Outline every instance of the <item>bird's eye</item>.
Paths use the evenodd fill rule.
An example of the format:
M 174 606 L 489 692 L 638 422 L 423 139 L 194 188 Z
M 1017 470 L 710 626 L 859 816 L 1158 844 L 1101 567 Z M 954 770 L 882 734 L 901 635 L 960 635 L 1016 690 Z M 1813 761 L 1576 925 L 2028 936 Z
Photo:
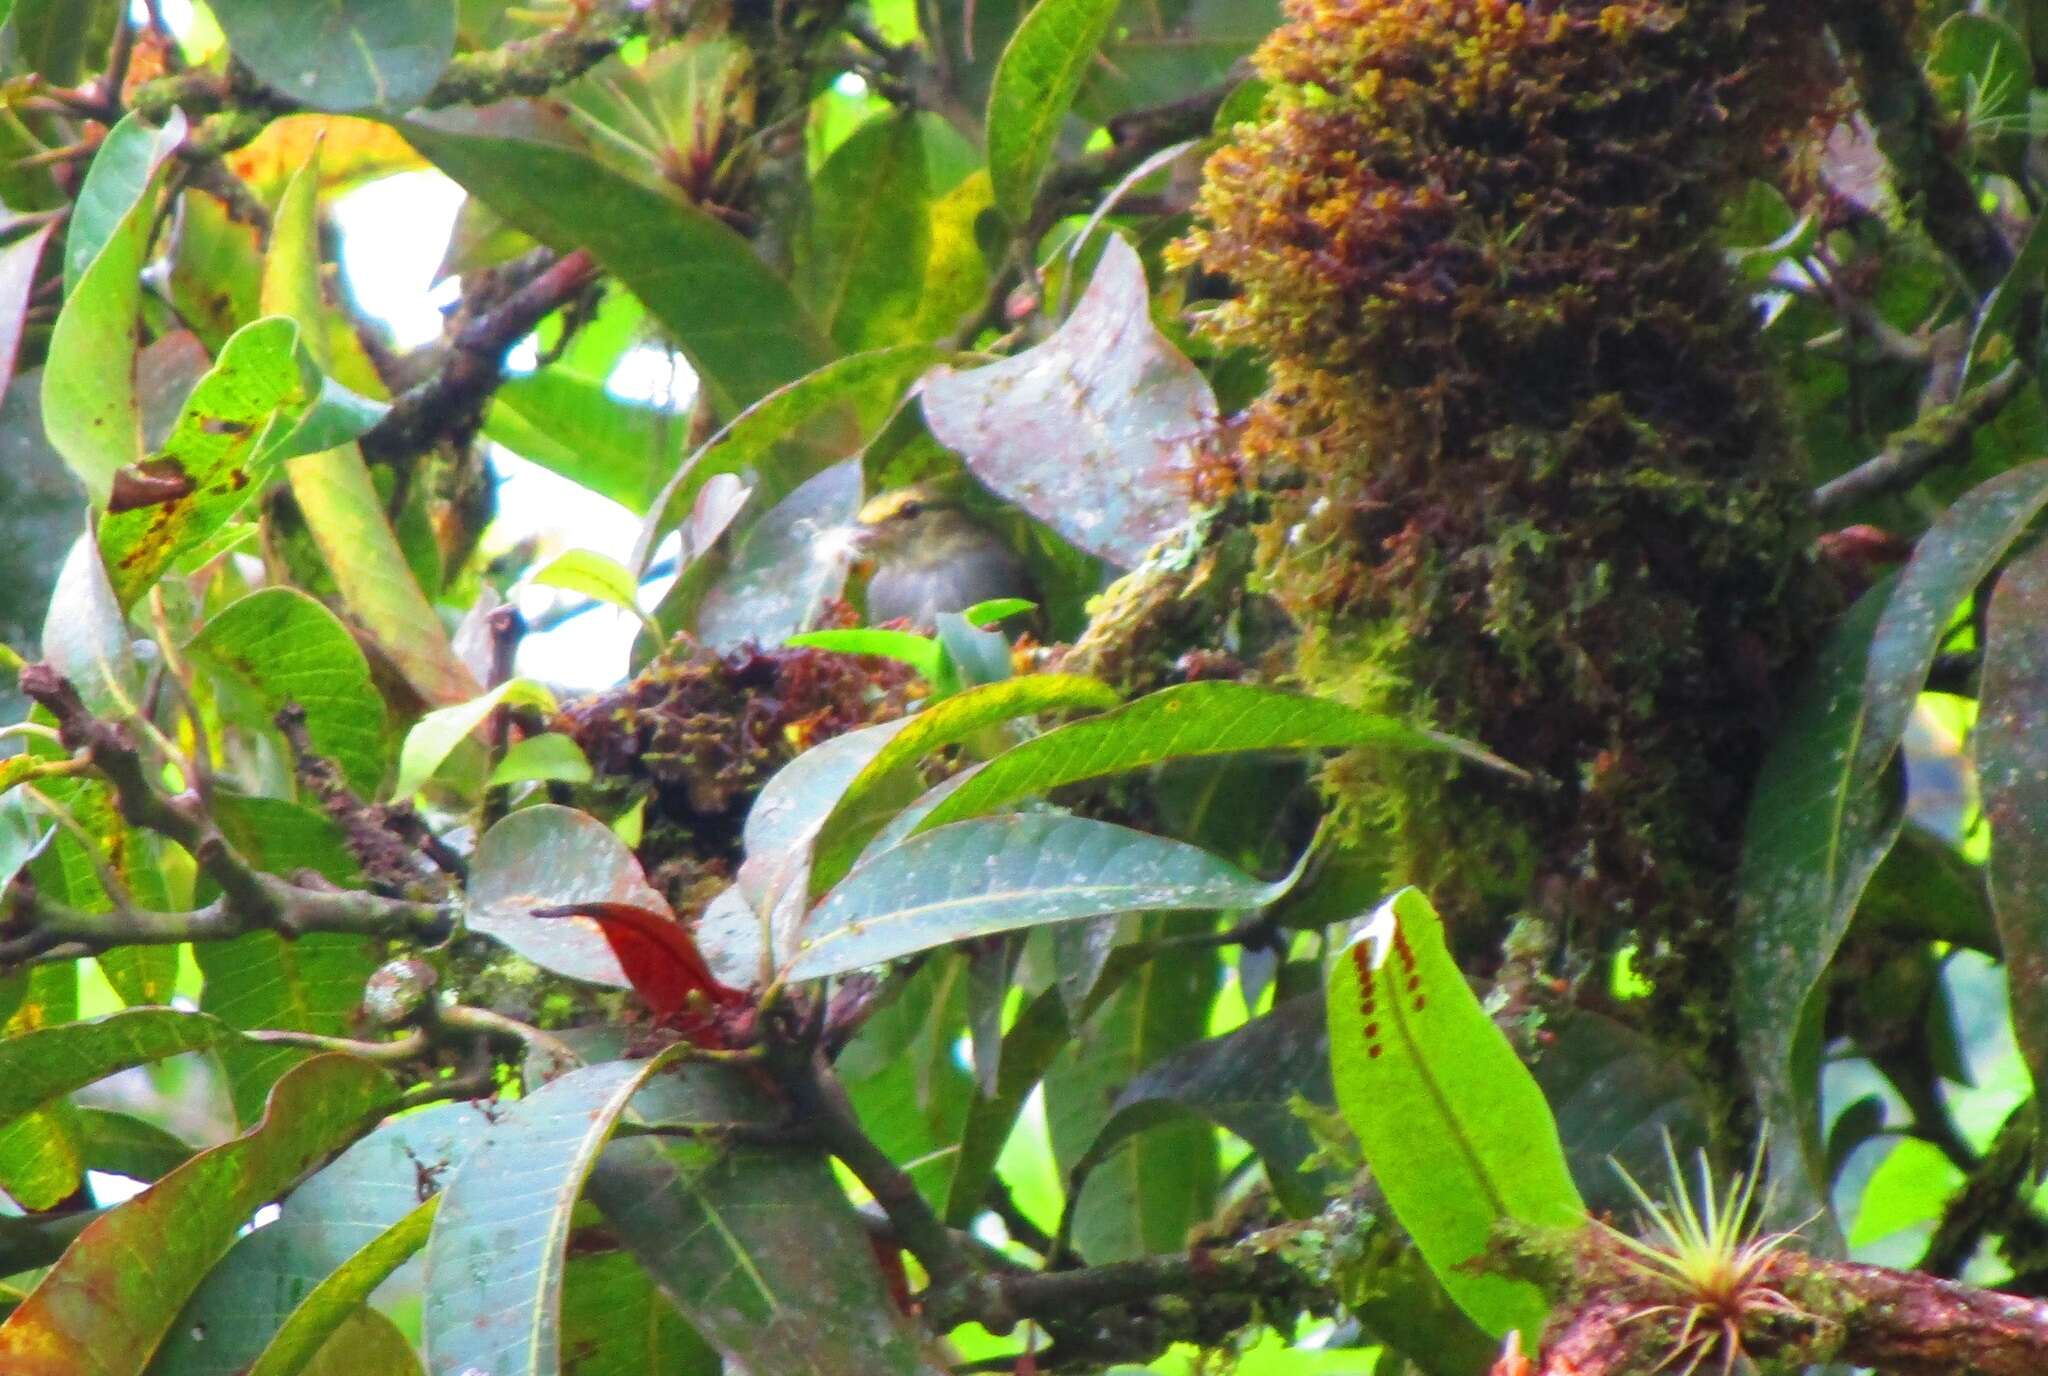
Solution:
M 914 499 L 903 502 L 897 509 L 897 516 L 901 519 L 913 519 L 920 515 L 924 508 L 923 503 Z

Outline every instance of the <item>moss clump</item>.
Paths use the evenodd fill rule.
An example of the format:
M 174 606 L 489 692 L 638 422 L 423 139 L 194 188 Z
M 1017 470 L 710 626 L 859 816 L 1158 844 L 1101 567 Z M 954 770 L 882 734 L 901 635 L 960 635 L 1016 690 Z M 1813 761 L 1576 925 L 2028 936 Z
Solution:
M 1298 671 L 1313 689 L 1385 710 L 1415 711 L 1470 734 L 1555 784 L 1545 793 L 1434 766 L 1347 760 L 1329 776 L 1336 803 L 1357 826 L 1392 827 L 1404 872 L 1468 919 L 1533 905 L 1582 946 L 1640 931 L 1671 956 L 1723 932 L 1742 816 L 1778 676 L 1825 619 L 1808 558 L 1803 485 L 1757 345 L 1755 314 L 1712 238 L 1721 194 L 1767 167 L 1827 96 L 1819 32 L 1806 7 L 1724 1 L 1512 4 L 1499 0 L 1287 0 L 1288 22 L 1262 46 L 1258 66 L 1274 87 L 1264 116 L 1210 159 L 1198 225 L 1179 253 L 1239 288 L 1206 322 L 1219 342 L 1257 346 L 1271 359 L 1271 387 L 1254 405 L 1243 439 L 1248 474 L 1276 503 L 1263 546 L 1272 587 L 1304 625 Z
M 906 711 L 915 679 L 909 669 L 893 661 L 806 649 L 749 647 L 721 656 L 701 651 L 666 654 L 619 688 L 568 704 L 554 727 L 573 737 L 592 764 L 598 798 L 620 809 L 645 799 L 640 859 L 679 903 L 702 899 L 702 870 L 722 873 L 738 860 L 740 827 L 756 793 L 770 775 L 811 746 L 860 726 L 895 718 Z

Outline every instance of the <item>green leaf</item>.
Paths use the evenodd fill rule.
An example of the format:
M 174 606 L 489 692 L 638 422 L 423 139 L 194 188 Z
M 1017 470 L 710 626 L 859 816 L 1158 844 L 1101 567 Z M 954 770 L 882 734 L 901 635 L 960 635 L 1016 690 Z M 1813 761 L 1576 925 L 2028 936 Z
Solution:
M 1950 111 L 1968 115 L 1974 123 L 2024 118 L 2033 84 L 2033 65 L 2025 43 L 2009 25 L 1986 14 L 1964 13 L 1951 15 L 1935 32 L 1928 46 L 1927 74 L 1931 88 Z
M 966 938 L 1118 912 L 1256 908 L 1274 900 L 1290 886 L 1294 876 L 1267 885 L 1198 848 L 1104 822 L 1046 814 L 977 819 L 925 833 L 865 861 L 845 877 L 814 910 L 790 977 L 803 980 L 847 972 Z
M 781 641 L 814 625 L 828 599 L 838 596 L 845 584 L 848 551 L 842 543 L 820 536 L 850 525 L 860 505 L 860 474 L 858 460 L 848 460 L 824 469 L 753 520 L 751 515 L 765 495 L 756 490 L 745 513 L 720 541 L 721 561 L 705 560 L 700 567 L 716 568 L 694 609 L 695 632 L 705 644 L 726 651 L 748 641 L 767 643 Z M 665 633 L 688 628 L 688 577 L 680 579 L 655 615 Z
M 111 789 L 99 780 L 50 778 L 40 781 L 43 795 L 68 811 L 80 830 L 60 828 L 49 846 L 31 864 L 31 877 L 41 890 L 60 903 L 91 913 L 110 912 L 115 905 L 101 878 L 102 865 L 126 886 L 131 900 L 140 907 L 160 911 L 172 906 L 164 875 L 163 843 L 150 832 L 131 826 L 118 809 Z M 112 987 L 128 1005 L 167 1003 L 174 988 L 178 959 L 175 944 L 121 947 L 102 953 L 96 962 Z
M 1529 1347 L 1541 1336 L 1548 1306 L 1542 1291 L 1528 1281 L 1466 1267 L 1484 1252 L 1496 1224 L 1511 1222 L 1533 1228 L 1577 1229 L 1586 1213 L 1567 1169 L 1555 1122 L 1539 1087 L 1479 1002 L 1445 945 L 1442 921 L 1421 892 L 1408 887 L 1375 910 L 1361 934 L 1331 963 L 1327 989 L 1332 1072 L 1337 1099 L 1388 1202 L 1445 1287 L 1478 1324 L 1496 1337 L 1518 1328 Z
M 2037 1112 L 2048 1113 L 2040 1089 L 2048 1086 L 2048 839 L 2042 835 L 2041 819 L 2048 816 L 2048 649 L 2040 634 L 2048 616 L 2048 545 L 2039 545 L 2009 563 L 1992 594 L 1985 634 L 1979 713 L 1973 737 L 1984 809 L 1993 835 L 1986 875 L 2005 959 L 2013 1028 L 2035 1085 Z
M 1306 1124 L 1291 1106 L 1297 1096 L 1319 1105 L 1333 1102 L 1323 998 L 1304 994 L 1220 1037 L 1190 1041 L 1149 1062 L 1117 1089 L 1106 1120 L 1070 1172 L 1070 1178 L 1081 1181 L 1136 1134 L 1192 1116 L 1235 1133 L 1258 1152 L 1276 1196 L 1297 1217 L 1312 1214 L 1324 1200 L 1329 1177 L 1304 1174 L 1302 1165 L 1316 1146 Z M 1142 1182 L 1147 1169 L 1139 1152 L 1132 1152 L 1129 1170 Z M 1196 999 L 1202 1017 L 1196 1035 L 1206 1026 L 1207 1002 Z M 1085 1222 L 1090 1204 L 1076 1205 Z
M 426 1376 L 409 1338 L 395 1322 L 379 1310 L 360 1305 L 346 1317 L 303 1370 L 305 1376 Z
M 402 131 L 413 146 L 514 224 L 559 249 L 585 248 L 639 297 L 676 339 L 721 412 L 734 413 L 827 362 L 835 351 L 787 286 L 737 233 L 683 197 L 630 180 L 559 137 L 536 137 L 523 109 L 509 103 L 483 110 L 450 110 L 403 122 Z
M 633 1255 L 619 1249 L 585 1254 L 577 1250 L 566 1268 L 561 1301 L 561 1346 L 568 1356 L 563 1376 L 722 1376 L 722 1361 L 655 1286 Z M 572 1236 L 572 1252 L 579 1242 Z
M 1144 267 L 1135 250 L 1117 234 L 1105 241 L 1093 278 L 1071 315 L 1047 340 L 1021 353 L 969 370 L 935 369 L 924 383 L 921 406 L 933 436 L 960 455 L 975 477 L 1081 549 L 1126 568 L 1135 565 L 1153 544 L 1190 520 L 1192 481 L 1201 443 L 1218 417 L 1214 392 L 1197 367 L 1154 326 Z M 1042 0 L 1033 19 L 1061 1 Z
M 122 714 L 135 699 L 141 680 L 125 615 L 116 600 L 96 543 L 85 533 L 72 544 L 51 591 L 41 635 L 43 658 L 73 683 L 87 707 L 99 715 Z
M 364 984 L 385 954 L 381 940 L 338 933 L 311 933 L 289 941 L 271 931 L 253 931 L 230 940 L 195 943 L 192 950 L 203 977 L 202 1007 L 235 1028 L 294 1030 L 333 1036 L 353 1035 Z M 358 885 L 361 876 L 336 823 L 324 814 L 285 800 L 221 792 L 215 794 L 212 813 L 233 847 L 254 865 L 276 875 L 308 870 L 338 886 Z M 308 1057 L 302 1049 L 229 1041 L 215 1050 L 226 1074 L 239 1121 L 254 1122 L 271 1087 L 285 1070 Z M 199 899 L 210 897 L 211 884 L 202 881 Z
M 172 246 L 166 290 L 169 301 L 207 350 L 217 350 L 235 330 L 263 315 L 261 304 L 262 236 L 257 227 L 233 220 L 224 204 L 203 193 L 190 190 L 179 199 L 178 233 Z
M 487 787 L 502 787 L 530 781 L 559 781 L 573 783 L 589 783 L 595 775 L 587 757 L 573 738 L 558 732 L 546 732 L 517 742 L 507 748 L 487 781 Z
M 1092 64 L 1075 103 L 1076 112 L 1093 122 L 1105 122 L 1121 112 L 1170 103 L 1234 78 L 1238 65 L 1282 19 L 1278 0 L 1123 0 L 1101 48 L 1101 60 Z M 1219 120 L 1217 128 L 1228 131 L 1230 125 Z
M 44 225 L 0 249 L 0 395 L 4 395 L 14 378 L 23 338 L 27 330 L 27 313 L 44 249 L 58 226 L 53 222 Z
M 443 1195 L 432 1196 L 326 1276 L 289 1315 L 257 1360 L 246 1369 L 246 1376 L 299 1376 L 319 1354 L 323 1346 L 367 1301 L 373 1289 L 424 1245 Z
M 242 1376 L 301 1302 L 324 1280 L 414 1211 L 460 1162 L 491 1125 L 487 1107 L 461 1101 L 437 1104 L 390 1119 L 282 1198 L 277 1219 L 241 1237 L 182 1310 L 149 1368 L 149 1376 Z
M 1902 813 L 1881 794 L 1881 780 L 1859 769 L 1870 726 L 1863 679 L 1879 617 L 1893 591 L 1889 581 L 1865 594 L 1827 641 L 1779 730 L 1778 741 L 1759 773 L 1745 832 L 1736 933 L 1734 1006 L 1749 1072 L 1758 1082 L 1766 1113 L 1785 1150 L 1774 1154 L 1773 1173 L 1790 1199 L 1785 1209 L 1819 1208 L 1827 1197 L 1815 1109 L 1818 1068 L 1805 1026 L 1809 1005 L 1863 889 L 1897 834 Z
M 1681 1154 L 1708 1145 L 1709 1102 L 1703 1086 L 1672 1049 L 1619 1021 L 1580 1009 L 1552 1021 L 1548 1030 L 1554 1033 L 1531 1069 L 1554 1113 L 1572 1175 L 1590 1209 L 1627 1217 L 1638 1205 L 1614 1169 L 1617 1163 L 1638 1180 L 1661 1179 L 1668 1170 L 1665 1145 L 1668 1140 Z
M 251 592 L 210 617 L 186 647 L 194 659 L 230 680 L 254 700 L 244 723 L 268 731 L 277 713 L 290 703 L 304 711 L 307 734 L 316 753 L 337 763 L 350 786 L 363 797 L 373 796 L 384 774 L 386 733 L 383 701 L 372 680 L 368 662 L 348 629 L 319 601 L 290 587 L 270 587 Z
M 418 103 L 432 89 L 453 56 L 456 28 L 455 0 L 323 0 L 319 4 L 276 6 L 265 0 L 214 0 L 212 8 L 235 56 L 262 81 L 293 100 L 326 111 L 402 111 Z
M 560 1302 L 570 1216 L 588 1174 L 631 1097 L 687 1046 L 678 1046 L 647 1061 L 604 1063 L 571 1071 L 501 1110 L 497 1120 L 451 1181 L 427 1246 L 423 1335 L 429 1366 L 436 1371 L 482 1370 L 498 1376 L 554 1376 L 561 1369 Z
M 206 1273 L 226 1252 L 252 1213 L 329 1155 L 365 1131 L 396 1096 L 388 1072 L 352 1057 L 323 1054 L 297 1067 L 277 1083 L 262 1123 L 248 1134 L 198 1155 L 132 1202 L 95 1220 L 0 1328 L 0 1365 L 83 1376 L 126 1376 L 140 1372 Z
M 1152 1131 L 1121 1139 L 1093 1160 L 1088 1152 L 1116 1116 L 1121 1093 L 1149 1067 L 1198 1041 L 1207 1029 L 1211 1004 L 1220 985 L 1215 947 L 1161 949 L 1129 970 L 1047 1070 L 1044 1088 L 1046 1120 L 1055 1157 L 1069 1181 L 1063 1230 L 1090 1264 L 1124 1261 L 1184 1248 L 1190 1230 L 1214 1213 L 1219 1175 L 1217 1135 L 1209 1125 L 1178 1115 L 1145 1123 Z M 1173 920 L 1150 914 L 1133 926 L 1139 941 L 1196 933 L 1214 919 Z
M 1745 1058 L 1781 1150 L 1773 1154 L 1774 1206 L 1795 1219 L 1824 1209 L 1828 1200 L 1815 1106 L 1817 1097 L 1816 994 L 1873 872 L 1891 848 L 1903 820 L 1894 768 L 1905 728 L 1948 626 L 1974 590 L 2048 502 L 2048 460 L 2006 471 L 1964 495 L 1922 536 L 1897 580 L 1872 589 L 1845 618 L 1821 654 L 1758 778 L 1745 834 L 1736 935 L 1736 981 L 1733 1004 Z
M 1864 1248 L 1906 1228 L 1934 1221 L 1942 1212 L 1942 1204 L 1967 1182 L 1959 1169 L 1937 1146 L 1914 1137 L 1900 1136 L 1864 1184 L 1849 1244 Z
M 79 1107 L 74 1115 L 85 1169 L 106 1172 L 145 1182 L 153 1181 L 170 1172 L 194 1155 L 195 1147 L 152 1122 L 126 1113 L 102 1109 Z
M 484 426 L 486 436 L 535 463 L 615 501 L 637 515 L 647 514 L 687 431 L 687 420 L 673 411 L 629 402 L 611 394 L 601 380 L 579 377 L 556 367 L 509 380 L 494 393 Z
M 2019 319 L 2022 305 L 2039 294 L 2043 271 L 2048 269 L 2048 229 L 2037 216 L 2023 240 L 2005 276 L 1987 296 L 1974 324 L 1966 358 L 1969 362 L 1964 384 L 1971 387 L 1982 382 L 1987 374 L 2013 359 L 2012 328 Z M 1990 347 L 1995 339 L 1999 347 Z
M 11 793 L 0 797 L 0 892 L 4 890 L 47 842 L 53 828 L 44 822 L 39 813 L 32 813 L 23 796 Z M 11 1010 L 0 1002 L 0 1023 Z
M 475 678 L 452 651 L 446 631 L 411 572 L 361 454 L 353 444 L 289 459 L 287 467 L 292 493 L 350 611 L 418 693 L 429 703 L 458 703 L 474 698 L 480 690 Z
M 281 456 L 258 452 L 274 420 L 288 427 L 317 392 L 318 380 L 299 367 L 297 327 L 290 320 L 271 316 L 238 330 L 226 343 L 215 365 L 194 387 L 167 442 L 149 461 L 146 471 L 158 478 L 180 477 L 189 489 L 182 495 L 101 516 L 97 537 L 117 600 L 125 609 L 186 553 L 204 543 L 265 486 Z
M 1024 742 L 996 757 L 926 816 L 919 831 L 986 813 L 1071 783 L 1126 772 L 1168 760 L 1258 750 L 1299 750 L 1359 747 L 1458 753 L 1468 759 L 1505 768 L 1492 756 L 1467 742 L 1333 702 L 1250 684 L 1217 681 L 1176 685 L 1088 719 L 1061 726 Z
M 542 804 L 512 812 L 487 831 L 472 857 L 466 923 L 468 930 L 489 936 L 542 967 L 581 981 L 623 988 L 628 984 L 596 923 L 583 917 L 543 919 L 531 916 L 532 908 L 601 901 L 629 903 L 669 917 L 670 905 L 647 881 L 634 853 L 606 826 L 585 812 L 553 804 Z
M 709 905 L 698 921 L 697 940 L 721 979 L 741 987 L 755 986 L 775 966 L 791 958 L 802 923 L 812 848 L 818 829 L 847 785 L 893 737 L 908 725 L 908 718 L 854 729 L 803 752 L 769 778 L 751 805 L 742 833 L 744 856 L 733 888 Z M 764 938 L 772 943 L 772 956 L 763 951 Z
M 1021 21 L 1004 49 L 991 85 L 986 118 L 988 164 L 998 205 L 1014 225 L 1026 226 L 1031 218 L 1035 196 L 1060 128 L 1116 10 L 1118 0 L 1038 0 Z
M 999 1157 L 1030 1097 L 1044 1079 L 1059 1052 L 1068 1045 L 1072 1032 L 1065 1004 L 1056 992 L 1048 989 L 1026 1003 L 1003 1037 L 993 1094 L 975 1093 L 964 1123 L 950 1135 L 947 1145 L 957 1144 L 957 1151 L 949 1154 L 952 1174 L 943 1212 L 948 1225 L 967 1229 L 986 1207 L 988 1188 L 996 1173 Z M 955 1068 L 964 1086 L 973 1083 Z
M 161 1008 L 137 1008 L 88 1021 L 46 1027 L 0 1041 L 0 1123 L 6 1123 L 47 1102 L 122 1070 L 239 1038 L 228 1024 L 205 1014 Z
M 66 226 L 63 262 L 64 293 L 67 297 L 75 291 L 81 278 L 150 191 L 157 172 L 182 139 L 169 122 L 160 130 L 133 113 L 118 122 L 95 151 Z M 60 0 L 58 9 L 68 8 Z
M 927 962 L 878 1007 L 833 1064 L 866 1133 L 893 1160 L 900 1161 L 926 1198 L 936 1206 L 943 1205 L 953 1181 L 961 1136 L 975 1094 L 974 1081 L 958 1061 L 957 1050 L 964 1029 L 969 957 L 948 952 Z
M 318 374 L 311 406 L 267 437 L 259 455 L 266 464 L 338 448 L 358 438 L 388 411 L 388 406 L 358 395 L 328 375 L 335 371 L 334 330 L 351 328 L 326 305 L 317 196 L 320 179 L 318 149 L 290 178 L 280 199 L 270 232 L 270 248 L 263 264 L 258 296 L 264 313 L 286 317 L 298 325 L 299 342 L 311 364 L 303 369 L 310 376 Z
M 391 793 L 394 799 L 407 799 L 422 788 L 460 744 L 502 704 L 528 706 L 550 715 L 557 709 L 553 694 L 536 681 L 514 678 L 464 702 L 432 711 L 421 717 L 408 732 L 400 750 L 399 772 Z
M 1117 706 L 1121 700 L 1115 690 L 1097 680 L 1078 675 L 1043 674 L 975 687 L 931 706 L 913 718 L 851 781 L 820 827 L 814 851 L 811 893 L 820 894 L 846 874 L 863 848 L 917 792 L 916 768 L 923 760 L 944 747 L 968 741 L 991 728 L 1034 713 L 1070 710 L 1100 710 Z
M 652 503 L 637 544 L 633 567 L 642 568 L 661 537 L 688 517 L 700 489 L 715 476 L 752 470 L 768 489 L 768 500 L 792 490 L 816 471 L 816 456 L 794 465 L 774 462 L 776 445 L 852 408 L 866 426 L 894 405 L 911 382 L 946 355 L 925 344 L 907 344 L 841 358 L 771 392 L 748 407 L 683 461 Z M 835 460 L 845 447 L 834 444 L 824 449 Z
M 715 1139 L 658 1141 L 644 1137 L 612 1143 L 593 1170 L 587 1191 L 623 1242 L 702 1336 L 744 1370 L 777 1376 L 923 1376 L 934 1371 L 887 1295 L 864 1229 L 822 1154 L 779 1147 L 722 1146 Z M 632 1103 L 634 1117 L 664 1124 L 773 1124 L 782 1111 L 749 1077 L 728 1067 L 692 1064 L 651 1081 Z
M 815 317 L 843 348 L 853 351 L 907 342 L 921 296 L 930 232 L 925 150 L 918 115 L 892 112 L 871 118 L 837 146 L 811 180 L 811 227 L 800 247 L 797 282 Z
M 608 556 L 586 549 L 573 549 L 562 552 L 530 576 L 532 582 L 580 593 L 638 616 L 643 615 L 638 603 L 638 582 L 630 571 Z
M 55 85 L 71 85 L 85 73 L 87 56 L 105 43 L 110 31 L 109 21 L 120 13 L 113 0 L 20 0 L 0 7 L 0 17 L 11 17 L 18 55 L 24 69 Z
M 260 294 L 261 309 L 266 313 L 287 317 L 298 325 L 308 350 L 323 372 L 333 366 L 323 327 L 325 305 L 322 289 L 318 213 L 319 157 L 318 146 L 287 182 L 272 222 L 269 251 L 263 265 Z
M 790 637 L 785 643 L 795 648 L 810 648 L 839 653 L 885 657 L 907 664 L 929 683 L 938 683 L 944 670 L 945 660 L 941 645 L 930 637 L 896 629 L 853 628 L 808 632 Z
M 135 382 L 142 273 L 155 216 L 154 187 L 163 165 L 186 135 L 183 114 L 174 112 L 162 129 L 152 131 L 132 113 L 107 137 L 114 150 L 102 193 L 97 187 L 80 249 L 97 238 L 90 260 L 73 273 L 67 254 L 67 294 L 51 333 L 42 380 L 43 421 L 48 440 L 84 484 L 96 508 L 107 505 L 116 471 L 143 458 L 140 409 Z
M 1026 599 L 1012 597 L 991 599 L 966 608 L 961 614 L 970 625 L 977 628 L 987 628 L 1011 617 L 1035 610 L 1038 604 Z
M 1938 941 L 1967 947 L 1999 960 L 2002 952 L 1982 866 L 1964 857 L 1945 839 L 1911 823 L 1910 816 L 1897 841 L 1873 877 L 1856 912 L 1855 923 L 1894 939 L 1910 942 Z M 1979 759 L 1980 784 L 1984 765 Z
M 945 653 L 946 676 L 933 686 L 936 695 L 946 695 L 964 687 L 970 688 L 1002 682 L 1014 676 L 1010 644 L 1000 632 L 982 629 L 970 623 L 964 614 L 956 612 L 940 612 L 935 617 L 937 638 Z

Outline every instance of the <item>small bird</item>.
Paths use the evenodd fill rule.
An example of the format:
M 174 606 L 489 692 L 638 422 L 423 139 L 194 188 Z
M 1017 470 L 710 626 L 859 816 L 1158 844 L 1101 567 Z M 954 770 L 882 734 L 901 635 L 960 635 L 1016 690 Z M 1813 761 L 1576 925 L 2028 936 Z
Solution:
M 856 516 L 859 549 L 875 565 L 865 593 L 869 624 L 902 620 L 919 629 L 932 629 L 940 612 L 960 612 L 985 601 L 1016 597 L 1038 602 L 1038 592 L 1026 565 L 1002 539 L 971 516 L 957 499 L 926 483 L 884 493 L 867 502 Z

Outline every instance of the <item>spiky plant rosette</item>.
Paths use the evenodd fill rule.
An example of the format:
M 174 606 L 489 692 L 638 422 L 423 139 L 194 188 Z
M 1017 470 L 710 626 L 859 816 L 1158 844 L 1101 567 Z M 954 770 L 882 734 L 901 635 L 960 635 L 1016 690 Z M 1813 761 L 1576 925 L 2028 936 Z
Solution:
M 1697 1186 L 1689 1185 L 1667 1133 L 1663 1142 L 1668 1175 L 1668 1197 L 1657 1201 L 1617 1162 L 1610 1162 L 1641 1208 L 1640 1236 L 1599 1220 L 1598 1229 L 1631 1289 L 1646 1298 L 1629 1313 L 1627 1322 L 1664 1320 L 1669 1334 L 1667 1349 L 1654 1370 L 1677 1368 L 1681 1376 L 1692 1376 L 1711 1358 L 1727 1376 L 1747 1353 L 1744 1333 L 1764 1318 L 1818 1322 L 1770 1282 L 1769 1262 L 1796 1234 L 1765 1231 L 1756 1222 L 1757 1192 L 1764 1164 L 1761 1141 L 1749 1167 L 1718 1190 L 1704 1151 L 1695 1155 Z

